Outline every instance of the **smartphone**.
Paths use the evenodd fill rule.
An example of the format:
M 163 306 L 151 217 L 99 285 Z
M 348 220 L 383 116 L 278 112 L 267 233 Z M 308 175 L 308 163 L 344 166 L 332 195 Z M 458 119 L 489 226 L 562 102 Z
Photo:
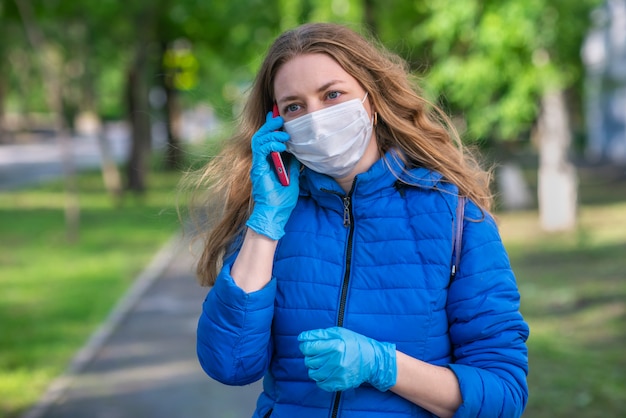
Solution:
M 278 152 L 271 152 L 270 154 L 273 166 L 280 183 L 284 186 L 288 186 L 290 183 L 288 171 L 286 166 L 284 162 L 286 160 L 286 156 Z M 274 104 L 272 111 L 273 118 L 279 116 L 278 106 Z

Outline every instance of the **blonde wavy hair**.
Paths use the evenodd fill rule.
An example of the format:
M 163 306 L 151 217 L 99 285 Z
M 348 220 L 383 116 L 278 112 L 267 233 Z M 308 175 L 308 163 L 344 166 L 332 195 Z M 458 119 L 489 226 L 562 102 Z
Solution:
M 441 109 L 424 98 L 405 61 L 348 27 L 327 23 L 309 23 L 288 31 L 279 36 L 271 46 L 259 70 L 240 118 L 237 131 L 217 157 L 213 158 L 202 170 L 187 178 L 187 183 L 192 182 L 195 192 L 189 207 L 202 210 L 195 215 L 198 237 L 203 240 L 203 247 L 196 270 L 200 285 L 211 287 L 214 283 L 224 255 L 244 229 L 252 207 L 250 171 L 252 157 L 250 145 L 251 137 L 265 123 L 265 116 L 274 103 L 274 79 L 279 68 L 294 57 L 304 54 L 323 53 L 333 58 L 346 72 L 359 81 L 371 99 L 378 114 L 376 137 L 381 156 L 393 148 L 398 149 L 408 168 L 420 166 L 439 172 L 445 180 L 457 186 L 460 194 L 469 198 L 487 212 L 491 211 L 492 197 L 489 189 L 490 171 L 482 169 L 474 156 L 464 148 L 460 138 L 449 118 Z

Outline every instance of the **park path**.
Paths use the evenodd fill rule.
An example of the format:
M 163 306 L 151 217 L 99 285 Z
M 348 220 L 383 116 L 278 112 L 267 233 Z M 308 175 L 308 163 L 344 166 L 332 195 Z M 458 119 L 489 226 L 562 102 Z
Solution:
M 199 286 L 193 273 L 194 258 L 185 239 L 176 236 L 156 254 L 152 262 L 136 280 L 133 286 L 122 299 L 106 321 L 76 356 L 67 373 L 57 379 L 40 402 L 25 414 L 23 418 L 193 418 L 198 417 L 221 418 L 243 418 L 252 416 L 261 386 L 261 382 L 241 387 L 229 387 L 212 380 L 201 369 L 195 353 L 195 336 L 196 324 L 207 289 Z

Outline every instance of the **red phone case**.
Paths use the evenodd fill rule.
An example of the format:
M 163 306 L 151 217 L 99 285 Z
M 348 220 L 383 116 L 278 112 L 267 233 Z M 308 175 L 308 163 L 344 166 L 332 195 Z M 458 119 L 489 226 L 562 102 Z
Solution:
M 270 154 L 275 171 L 280 183 L 284 186 L 288 186 L 290 182 L 287 169 L 285 165 L 282 157 L 279 152 L 271 152 Z M 279 112 L 276 104 L 274 104 L 272 111 L 273 117 L 279 116 Z

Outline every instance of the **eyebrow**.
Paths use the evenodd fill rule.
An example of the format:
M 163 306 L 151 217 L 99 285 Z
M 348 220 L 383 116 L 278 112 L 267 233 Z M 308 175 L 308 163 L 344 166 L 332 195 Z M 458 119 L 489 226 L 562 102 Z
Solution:
M 317 89 L 317 92 L 320 93 L 326 90 L 334 85 L 339 84 L 345 83 L 345 81 L 343 80 L 332 80 L 324 84 Z M 299 96 L 295 95 L 289 95 L 291 96 L 287 96 L 277 99 L 277 102 L 283 102 L 288 101 L 295 100 L 299 98 Z

